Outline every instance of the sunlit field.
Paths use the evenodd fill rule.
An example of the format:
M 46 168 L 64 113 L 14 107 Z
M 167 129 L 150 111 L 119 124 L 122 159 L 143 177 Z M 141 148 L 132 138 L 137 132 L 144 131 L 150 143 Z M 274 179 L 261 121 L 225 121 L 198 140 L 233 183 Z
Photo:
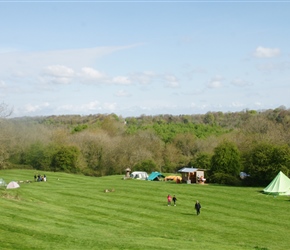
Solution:
M 61 173 L 39 172 L 47 175 L 47 182 L 35 182 L 33 177 L 36 172 L 31 170 L 0 170 L 0 178 L 4 179 L 7 184 L 11 181 L 22 181 L 19 189 L 10 189 L 0 188 L 0 249 L 174 249 L 237 250 L 241 249 L 264 250 L 276 250 L 289 249 L 290 243 L 290 198 L 286 196 L 275 197 L 261 193 L 263 187 L 259 188 L 232 187 L 216 185 L 177 184 L 170 182 L 155 182 L 136 180 L 123 180 L 121 176 L 93 177 Z M 167 194 L 176 195 L 177 199 L 177 206 L 167 206 Z M 194 205 L 197 198 L 202 205 L 201 214 L 197 216 L 194 209 Z M 107 189 L 114 192 L 103 192 Z

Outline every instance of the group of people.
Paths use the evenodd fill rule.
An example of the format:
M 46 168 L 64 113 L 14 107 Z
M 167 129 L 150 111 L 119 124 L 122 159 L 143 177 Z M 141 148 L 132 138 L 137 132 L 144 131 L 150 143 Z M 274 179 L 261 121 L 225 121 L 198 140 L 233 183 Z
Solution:
M 167 202 L 168 206 L 171 206 L 172 200 L 175 207 L 176 205 L 176 203 L 177 199 L 175 195 L 174 194 L 172 198 L 170 194 L 168 194 L 167 198 Z M 196 199 L 195 208 L 197 215 L 201 214 L 200 213 L 201 205 L 199 201 L 197 200 Z
M 172 202 L 173 200 L 174 206 L 176 206 L 176 203 L 177 199 L 175 195 L 174 195 L 172 198 L 170 194 L 167 196 L 168 206 L 171 206 L 171 200 Z
M 34 177 L 34 181 L 41 182 L 39 181 L 43 181 L 46 182 L 47 180 L 47 178 L 45 174 L 43 175 L 38 174 L 37 176 L 35 173 Z

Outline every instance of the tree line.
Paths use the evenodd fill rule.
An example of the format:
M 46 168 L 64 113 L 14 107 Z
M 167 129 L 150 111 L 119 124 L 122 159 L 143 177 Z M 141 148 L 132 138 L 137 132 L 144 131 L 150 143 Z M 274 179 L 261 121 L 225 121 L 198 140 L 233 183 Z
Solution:
M 205 114 L 191 115 L 164 115 L 132 117 L 124 118 L 115 114 L 100 114 L 84 116 L 74 115 L 10 118 L 5 115 L 0 120 L 0 169 L 11 168 L 30 168 L 42 171 L 60 171 L 72 173 L 80 173 L 92 176 L 100 176 L 118 174 L 124 174 L 124 170 L 129 167 L 133 170 L 154 171 L 160 171 L 164 173 L 173 173 L 184 166 L 206 169 L 206 177 L 209 182 L 233 185 L 266 185 L 281 169 L 288 177 L 290 173 L 290 111 L 282 106 L 275 109 L 258 111 L 252 110 L 246 110 L 239 112 L 209 112 Z M 238 177 L 241 171 L 245 172 L 250 176 L 243 180 Z

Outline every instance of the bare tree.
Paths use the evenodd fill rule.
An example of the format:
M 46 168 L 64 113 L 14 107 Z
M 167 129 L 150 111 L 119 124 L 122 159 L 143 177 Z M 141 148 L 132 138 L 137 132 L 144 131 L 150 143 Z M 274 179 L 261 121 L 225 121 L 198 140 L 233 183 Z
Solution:
M 7 140 L 9 137 L 6 130 L 7 129 L 7 125 L 5 121 L 3 122 L 1 122 L 1 118 L 2 119 L 6 118 L 12 114 L 12 109 L 9 109 L 8 105 L 3 102 L 0 104 L 0 169 L 2 169 L 4 167 L 6 162 L 9 157 L 8 149 L 7 144 Z
M 10 109 L 8 105 L 3 102 L 0 104 L 0 118 L 4 118 L 8 117 L 12 114 L 13 110 L 12 108 Z

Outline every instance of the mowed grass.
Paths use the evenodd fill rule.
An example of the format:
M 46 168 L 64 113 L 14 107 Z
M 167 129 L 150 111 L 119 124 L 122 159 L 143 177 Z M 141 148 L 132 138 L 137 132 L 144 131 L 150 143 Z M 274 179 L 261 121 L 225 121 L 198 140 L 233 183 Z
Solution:
M 11 190 L 0 189 L 0 249 L 174 249 L 237 250 L 241 249 L 264 250 L 275 250 L 290 249 L 290 198 L 283 196 L 278 197 L 268 196 L 261 193 L 262 188 L 231 187 L 215 185 L 176 184 L 169 182 L 154 182 L 134 180 L 123 180 L 122 176 L 92 177 L 61 173 L 46 172 L 48 182 L 34 182 L 33 177 L 36 172 L 28 170 L 1 170 L 0 175 L 6 182 L 32 179 L 32 183 L 20 183 L 20 188 Z M 167 207 L 167 194 L 176 195 L 178 199 L 177 206 Z M 202 207 L 200 216 L 196 216 L 194 204 L 197 199 L 201 202 Z M 104 189 L 114 189 L 114 192 L 104 193 Z

